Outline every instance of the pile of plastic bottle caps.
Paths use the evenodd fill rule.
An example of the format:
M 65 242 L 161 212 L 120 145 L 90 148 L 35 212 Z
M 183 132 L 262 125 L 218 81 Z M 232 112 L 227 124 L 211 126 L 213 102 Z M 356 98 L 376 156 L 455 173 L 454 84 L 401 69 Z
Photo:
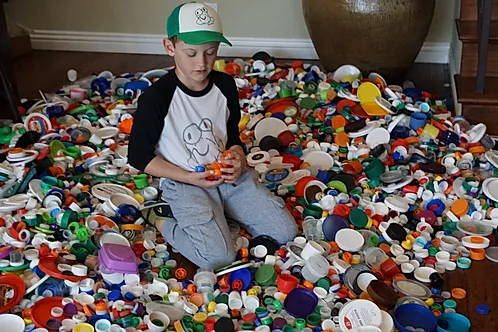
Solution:
M 232 75 L 238 88 L 242 115 L 239 125 L 241 139 L 247 148 L 247 168 L 259 174 L 260 181 L 282 198 L 301 229 L 300 236 L 283 245 L 266 236 L 252 237 L 237 225 L 230 225 L 238 256 L 233 265 L 217 270 L 188 271 L 171 258 L 172 249 L 154 228 L 154 222 L 167 216 L 167 206 L 159 197 L 158 180 L 131 168 L 127 159 L 128 142 L 139 95 L 173 68 L 117 76 L 107 71 L 79 80 L 74 70 L 67 72 L 71 83 L 53 94 L 41 94 L 41 100 L 24 100 L 22 104 L 23 121 L 0 128 L 0 294 L 1 331 L 74 331 L 78 332 L 247 331 L 357 331 L 365 332 L 420 331 L 470 331 L 471 322 L 457 311 L 468 293 L 458 285 L 446 286 L 444 276 L 485 260 L 498 261 L 494 233 L 498 220 L 498 156 L 493 150 L 495 142 L 487 133 L 485 124 L 469 124 L 464 118 L 452 115 L 452 102 L 418 88 L 411 82 L 390 86 L 379 73 L 364 73 L 349 64 L 327 74 L 315 66 L 298 61 L 281 65 L 262 51 L 249 60 L 217 61 L 214 69 Z M 491 309 L 484 303 L 474 309 L 486 315 Z

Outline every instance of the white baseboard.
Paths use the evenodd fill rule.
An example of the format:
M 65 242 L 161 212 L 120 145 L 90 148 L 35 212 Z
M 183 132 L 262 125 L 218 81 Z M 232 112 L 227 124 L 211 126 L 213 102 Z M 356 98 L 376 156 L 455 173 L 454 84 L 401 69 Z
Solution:
M 449 66 L 450 72 L 450 76 L 452 91 L 453 98 L 454 102 L 455 112 L 456 115 L 462 115 L 462 104 L 458 103 L 458 96 L 455 78 L 455 75 L 458 74 L 456 68 L 455 58 L 454 51 L 453 47 L 450 47 Z
M 150 54 L 164 54 L 162 43 L 163 35 L 148 34 L 106 33 L 75 31 L 34 30 L 31 35 L 33 49 L 44 50 L 83 51 L 119 53 Z M 258 51 L 265 51 L 278 58 L 317 60 L 318 56 L 310 39 L 262 38 L 227 37 L 233 43 L 233 47 L 221 46 L 219 55 L 223 57 L 241 57 L 248 58 Z M 415 62 L 444 63 L 449 63 L 450 43 L 437 43 L 425 42 Z

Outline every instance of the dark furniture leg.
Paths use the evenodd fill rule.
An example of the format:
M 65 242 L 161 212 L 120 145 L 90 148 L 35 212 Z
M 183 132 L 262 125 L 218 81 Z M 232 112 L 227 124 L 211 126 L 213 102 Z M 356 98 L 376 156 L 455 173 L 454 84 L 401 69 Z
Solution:
M 479 0 L 478 13 L 479 44 L 478 45 L 478 67 L 476 87 L 476 93 L 484 93 L 486 73 L 487 61 L 488 50 L 490 33 L 491 21 L 492 9 L 493 1 L 489 0 Z
M 4 1 L 0 1 L 0 119 L 11 119 L 17 122 L 20 121 L 20 116 L 17 110 L 18 101 L 17 88 L 13 65 L 11 60 L 10 43 L 10 39 L 8 34 L 3 5 Z

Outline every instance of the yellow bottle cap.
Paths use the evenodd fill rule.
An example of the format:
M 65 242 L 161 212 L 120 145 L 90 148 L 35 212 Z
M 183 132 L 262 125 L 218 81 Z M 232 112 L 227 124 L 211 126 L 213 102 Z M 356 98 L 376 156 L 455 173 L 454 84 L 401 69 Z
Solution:
M 213 301 L 211 301 L 210 303 L 209 301 L 208 308 L 208 312 L 212 313 L 213 311 L 214 313 L 215 309 L 217 303 Z
M 73 330 L 75 332 L 94 332 L 94 327 L 91 325 L 87 323 L 80 323 L 75 326 Z
M 194 322 L 198 323 L 202 323 L 207 320 L 208 316 L 206 313 L 202 312 L 197 312 L 193 317 Z

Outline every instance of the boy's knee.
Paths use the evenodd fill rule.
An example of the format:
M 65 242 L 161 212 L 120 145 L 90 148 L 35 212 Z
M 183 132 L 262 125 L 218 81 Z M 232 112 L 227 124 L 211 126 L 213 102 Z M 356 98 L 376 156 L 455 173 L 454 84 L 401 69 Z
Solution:
M 207 253 L 199 266 L 203 268 L 207 268 L 216 269 L 232 264 L 235 260 L 236 256 L 235 248 L 228 249 L 228 253 L 224 250 L 217 250 L 213 248 L 212 252 Z
M 280 217 L 281 222 L 275 224 L 271 235 L 269 234 L 272 237 L 280 244 L 285 244 L 293 239 L 297 236 L 298 232 L 298 228 L 296 223 L 292 217 L 287 215 Z

